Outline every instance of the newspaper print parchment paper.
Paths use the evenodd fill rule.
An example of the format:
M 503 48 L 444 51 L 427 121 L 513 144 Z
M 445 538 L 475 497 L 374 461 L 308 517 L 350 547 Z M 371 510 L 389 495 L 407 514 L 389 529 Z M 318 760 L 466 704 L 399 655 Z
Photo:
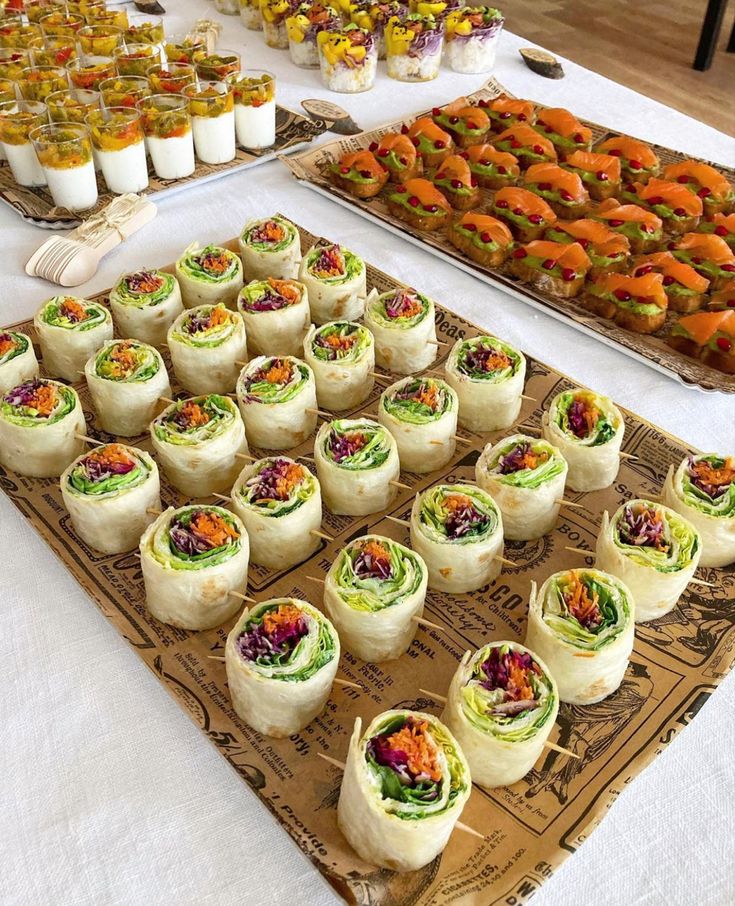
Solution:
M 295 177 L 311 188 L 431 252 L 492 285 L 499 286 L 519 299 L 603 342 L 677 379 L 682 383 L 703 390 L 735 393 L 735 376 L 728 375 L 674 350 L 666 344 L 665 338 L 678 315 L 669 312 L 666 323 L 656 335 L 642 335 L 619 327 L 611 321 L 585 311 L 574 299 L 565 300 L 521 283 L 509 273 L 507 264 L 498 268 L 487 268 L 475 263 L 455 249 L 446 238 L 444 231 L 428 232 L 415 229 L 390 213 L 385 198 L 387 189 L 375 198 L 359 199 L 334 185 L 329 177 L 329 165 L 338 160 L 346 153 L 364 148 L 387 132 L 397 131 L 406 120 L 397 120 L 371 131 L 330 142 L 282 160 L 289 168 Z M 495 98 L 500 94 L 513 95 L 492 78 L 483 88 L 467 97 L 472 101 Z M 663 164 L 689 159 L 686 155 L 663 146 L 653 145 Z M 617 132 L 606 127 L 587 121 L 583 121 L 593 131 L 593 144 Z M 735 169 L 718 164 L 712 164 L 731 181 L 735 184 Z M 476 207 L 484 211 L 493 193 L 489 190 L 481 189 L 481 201 Z M 431 111 L 424 111 L 408 118 L 409 122 Z
M 625 450 L 638 458 L 624 461 L 614 486 L 600 492 L 565 495 L 585 508 L 563 509 L 555 531 L 537 541 L 506 543 L 505 556 L 514 562 L 493 584 L 467 596 L 428 593 L 425 617 L 444 629 L 420 629 L 408 652 L 396 662 L 368 664 L 343 651 L 338 675 L 359 684 L 361 691 L 335 686 L 324 713 L 299 733 L 283 741 L 265 738 L 240 722 L 229 701 L 224 664 L 207 656 L 222 654 L 230 623 L 210 632 L 190 633 L 159 623 L 146 612 L 140 563 L 134 552 L 103 557 L 76 539 L 55 480 L 30 479 L 0 471 L 2 488 L 137 653 L 346 901 L 368 906 L 483 906 L 525 903 L 549 875 L 589 835 L 621 790 L 693 719 L 735 660 L 735 570 L 706 569 L 698 573 L 715 587 L 691 586 L 670 615 L 636 630 L 635 650 L 622 686 L 614 695 L 591 707 L 562 706 L 551 740 L 579 754 L 579 761 L 548 750 L 522 782 L 489 793 L 474 788 L 462 820 L 488 837 L 487 842 L 455 830 L 444 853 L 419 872 L 401 875 L 364 864 L 349 847 L 335 824 L 341 772 L 317 756 L 317 751 L 344 761 L 355 716 L 367 722 L 386 708 L 409 707 L 439 713 L 442 707 L 419 692 L 419 687 L 444 694 L 462 653 L 495 639 L 524 639 L 530 580 L 540 584 L 551 572 L 593 561 L 565 550 L 566 545 L 592 551 L 603 509 L 614 510 L 626 499 L 659 491 L 668 466 L 693 451 L 682 442 L 626 411 Z M 323 513 L 323 529 L 332 536 L 309 561 L 285 573 L 251 566 L 248 592 L 259 600 L 282 595 L 297 596 L 321 607 L 321 587 L 306 576 L 324 577 L 337 552 L 352 538 L 374 531 L 407 542 L 407 530 L 378 514 L 358 519 Z M 499 440 L 500 434 L 481 436 L 461 431 L 466 440 L 447 469 L 424 477 L 404 472 L 400 477 L 412 490 L 401 490 L 388 513 L 406 519 L 415 493 L 436 482 L 469 479 L 485 442 Z M 541 363 L 530 359 L 526 393 L 538 402 L 525 401 L 519 422 L 537 425 L 552 396 L 573 382 Z M 437 333 L 442 343 L 434 368 L 440 368 L 453 340 L 482 332 L 443 307 L 436 308 Z M 98 429 L 85 384 L 78 387 L 91 434 L 102 440 L 113 440 Z M 400 284 L 384 273 L 368 265 L 368 286 L 383 292 Z M 385 374 L 359 412 L 375 413 L 379 391 L 395 378 Z M 186 502 L 163 478 L 163 504 L 177 506 Z M 302 229 L 302 246 L 307 249 L 316 239 Z M 310 454 L 313 438 L 293 452 Z M 147 437 L 128 441 L 150 450 Z

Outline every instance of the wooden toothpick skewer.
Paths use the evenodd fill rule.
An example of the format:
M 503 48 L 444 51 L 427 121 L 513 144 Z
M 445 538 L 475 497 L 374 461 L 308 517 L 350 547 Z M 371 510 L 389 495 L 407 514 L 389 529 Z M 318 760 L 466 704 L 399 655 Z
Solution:
M 167 404 L 168 405 L 174 404 L 178 401 L 176 401 L 167 397 L 161 396 L 160 395 L 159 400 Z
M 595 552 L 591 550 L 586 550 L 574 547 L 566 546 L 564 548 L 568 551 L 580 554 L 588 557 L 595 556 Z
M 235 364 L 240 366 L 245 367 L 249 364 L 248 363 L 243 361 L 237 360 L 235 360 Z
M 319 530 L 313 529 L 309 531 L 311 535 L 318 537 L 331 542 L 335 540 L 333 537 Z
M 227 659 L 226 658 L 222 656 L 218 656 L 210 655 L 206 658 L 218 661 L 223 662 Z
M 305 575 L 304 578 L 305 578 L 318 583 L 323 584 L 325 583 L 325 580 L 321 578 L 309 575 Z
M 362 692 L 362 687 L 355 683 L 347 680 L 335 677 L 334 684 L 342 686 L 347 688 L 351 688 L 356 690 Z
M 305 411 L 311 414 L 315 414 L 331 420 L 334 416 L 330 413 L 319 409 L 311 408 L 306 408 Z
M 690 579 L 690 583 L 708 587 L 717 587 L 717 583 L 714 583 L 694 577 Z
M 576 759 L 580 759 L 580 756 L 570 750 L 564 748 L 548 741 L 544 742 L 545 747 L 566 755 Z M 421 688 L 418 691 L 443 704 L 447 703 L 447 697 L 435 692 Z
M 86 442 L 93 445 L 104 445 L 104 442 L 83 434 L 76 434 L 77 438 Z
M 464 832 L 472 835 L 484 841 L 489 840 L 486 836 L 460 821 L 456 821 L 454 827 Z M 317 752 L 317 756 L 344 772 L 345 768 L 345 763 L 323 753 Z
M 518 430 L 524 431 L 527 433 L 540 433 L 541 431 L 540 427 L 529 425 L 522 424 L 517 426 Z
M 565 506 L 573 508 L 577 508 L 586 509 L 585 505 L 580 503 L 569 501 L 565 499 L 558 499 L 554 502 L 561 506 Z
M 146 508 L 146 513 L 150 515 L 160 516 L 161 514 L 161 510 L 155 508 L 149 507 L 150 508 Z
M 411 486 L 396 480 L 389 480 L 389 484 L 398 488 L 409 490 L 412 490 Z
M 249 603 L 255 604 L 259 603 L 255 599 L 250 596 L 234 591 L 230 591 L 230 595 Z
M 239 453 L 235 453 L 235 457 L 241 459 L 251 462 L 257 462 L 258 460 L 248 454 L 237 452 Z
M 431 628 L 446 634 L 446 629 L 438 624 L 431 621 L 427 620 L 422 617 L 412 616 L 411 619 L 419 625 L 427 628 Z
M 639 461 L 638 457 L 632 454 L 628 453 L 624 451 L 620 451 L 619 456 L 624 459 L 635 461 Z
M 496 561 L 508 566 L 515 567 L 519 564 L 502 556 L 497 555 L 492 558 Z
M 471 445 L 472 441 L 468 439 L 455 434 L 451 436 L 456 442 L 461 443 L 467 445 Z M 439 445 L 443 446 L 445 442 L 437 439 L 433 440 L 428 441 L 432 445 Z
M 538 402 L 538 400 L 537 399 L 527 395 L 521 394 L 521 398 L 525 400 L 534 402 Z
M 212 496 L 213 496 L 221 500 L 226 502 L 230 502 L 232 501 L 232 497 L 214 492 Z
M 395 523 L 406 527 L 410 526 L 410 522 L 406 520 L 400 519 L 400 518 L 388 515 L 385 515 L 384 519 L 385 518 L 390 521 Z

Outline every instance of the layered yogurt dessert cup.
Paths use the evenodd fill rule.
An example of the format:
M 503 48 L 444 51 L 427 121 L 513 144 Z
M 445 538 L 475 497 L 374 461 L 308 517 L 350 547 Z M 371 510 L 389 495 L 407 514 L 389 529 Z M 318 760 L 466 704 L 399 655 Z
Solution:
M 155 16 L 143 15 L 130 17 L 128 26 L 124 32 L 124 40 L 126 43 L 145 44 L 155 45 L 162 51 L 164 36 L 164 27 L 163 22 L 160 16 Z
M 207 40 L 205 34 L 195 33 L 188 34 L 172 34 L 164 39 L 164 52 L 166 59 L 169 63 L 196 63 L 197 59 L 207 54 Z
M 234 93 L 236 135 L 238 144 L 247 149 L 258 149 L 270 147 L 275 143 L 276 133 L 276 108 L 275 95 L 276 87 L 275 78 L 271 73 L 260 70 L 245 70 L 227 79 Z
M 31 64 L 30 49 L 10 47 L 0 47 L 0 79 L 5 79 L 13 81 L 17 81 L 24 69 L 28 68 Z
M 54 123 L 38 127 L 29 133 L 55 204 L 71 211 L 87 210 L 96 204 L 98 197 L 97 184 L 89 131 L 85 125 L 74 123 Z
M 84 123 L 88 113 L 100 107 L 101 96 L 98 91 L 74 88 L 52 93 L 46 100 L 50 122 L 71 122 Z
M 31 40 L 27 49 L 30 55 L 31 62 L 35 66 L 57 66 L 64 67 L 77 56 L 77 44 L 74 36 L 62 35 L 39 35 Z
M 232 160 L 236 155 L 234 98 L 232 88 L 223 81 L 201 81 L 197 84 L 186 86 L 182 93 L 188 100 L 196 156 L 204 163 L 219 164 Z
M 138 110 L 125 107 L 112 107 L 90 112 L 86 120 L 90 133 L 97 160 L 108 188 L 115 193 L 138 193 L 149 185 L 144 138 L 141 114 Z
M 46 179 L 29 136 L 31 131 L 48 122 L 48 108 L 43 102 L 22 100 L 8 100 L 0 104 L 0 143 L 7 159 L 14 179 L 18 185 L 26 187 L 46 186 Z
M 116 48 L 113 54 L 116 66 L 117 74 L 121 76 L 140 76 L 147 77 L 148 70 L 153 66 L 162 63 L 160 48 L 155 45 L 143 43 L 136 44 L 127 43 Z
M 105 107 L 124 107 L 135 108 L 138 101 L 153 94 L 148 78 L 141 76 L 122 76 L 118 75 L 100 82 L 99 89 Z
M 66 68 L 70 83 L 77 88 L 98 90 L 100 83 L 116 75 L 116 62 L 112 57 L 91 55 L 82 55 L 68 63 Z
M 68 81 L 65 68 L 56 66 L 34 66 L 24 69 L 17 81 L 18 87 L 22 97 L 27 100 L 44 101 L 50 94 L 68 88 Z
M 187 98 L 178 95 L 162 94 L 148 97 L 139 102 L 138 107 L 141 112 L 146 141 L 156 175 L 164 180 L 177 179 L 190 175 L 195 170 L 195 162 L 192 130 Z
M 210 81 L 220 81 L 235 73 L 239 72 L 241 67 L 240 55 L 237 51 L 221 49 L 215 52 L 207 53 L 196 60 L 196 71 L 199 79 Z
M 11 17 L 0 21 L 0 47 L 26 48 L 34 38 L 42 34 L 40 27 L 34 23 L 24 24 L 20 17 Z
M 82 26 L 77 33 L 76 39 L 83 54 L 111 57 L 116 47 L 121 46 L 123 39 L 123 30 L 117 26 L 98 24 Z
M 147 76 L 154 94 L 180 94 L 186 86 L 193 85 L 197 83 L 197 76 L 193 65 L 189 63 L 173 63 L 169 62 L 163 65 L 154 65 L 148 71 Z

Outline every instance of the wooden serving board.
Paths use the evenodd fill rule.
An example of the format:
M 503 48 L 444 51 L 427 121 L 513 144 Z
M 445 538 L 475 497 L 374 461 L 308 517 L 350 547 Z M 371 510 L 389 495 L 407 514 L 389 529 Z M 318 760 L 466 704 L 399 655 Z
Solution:
M 391 184 L 375 198 L 361 199 L 333 185 L 328 168 L 346 153 L 367 148 L 371 142 L 378 141 L 385 133 L 399 131 L 403 123 L 431 114 L 429 109 L 405 120 L 397 120 L 373 130 L 327 143 L 282 160 L 296 177 L 308 187 L 471 274 L 486 283 L 500 288 L 522 301 L 554 317 L 689 386 L 706 391 L 735 392 L 735 376 L 725 374 L 669 347 L 665 339 L 679 315 L 670 311 L 666 323 L 655 335 L 642 335 L 618 326 L 611 321 L 586 311 L 573 299 L 566 300 L 523 283 L 510 273 L 508 262 L 497 268 L 487 268 L 472 261 L 452 246 L 443 230 L 434 232 L 418 230 L 391 214 L 386 199 Z M 471 102 L 494 98 L 501 94 L 513 95 L 492 78 L 483 88 L 467 96 Z M 652 145 L 663 164 L 690 159 L 687 155 L 659 145 Z M 582 120 L 593 131 L 593 144 L 618 133 L 608 127 Z M 494 190 L 481 189 L 481 200 L 475 208 L 486 212 Z M 735 184 L 735 169 L 706 161 L 715 167 Z
M 530 581 L 540 584 L 555 570 L 592 563 L 592 559 L 566 552 L 567 545 L 592 551 L 604 509 L 612 511 L 627 499 L 659 491 L 669 466 L 693 451 L 684 443 L 626 410 L 625 451 L 638 458 L 624 460 L 613 487 L 592 493 L 565 493 L 583 508 L 564 508 L 554 532 L 535 541 L 506 543 L 504 555 L 513 562 L 492 585 L 463 596 L 428 592 L 425 615 L 443 630 L 420 628 L 408 652 L 397 661 L 370 665 L 343 651 L 338 675 L 360 685 L 360 691 L 336 685 L 324 712 L 300 733 L 282 741 L 266 738 L 242 723 L 230 705 L 224 664 L 208 657 L 222 654 L 231 622 L 209 632 L 191 633 L 158 623 L 146 610 L 140 563 L 134 552 L 104 556 L 85 546 L 75 535 L 56 480 L 26 478 L 0 470 L 0 486 L 125 639 L 345 900 L 369 906 L 524 904 L 553 871 L 593 830 L 619 793 L 695 716 L 735 661 L 735 573 L 733 569 L 699 571 L 713 587 L 690 586 L 675 609 L 663 619 L 636 628 L 635 649 L 621 689 L 601 703 L 587 707 L 562 705 L 551 741 L 576 752 L 578 760 L 548 750 L 525 779 L 511 787 L 487 792 L 474 788 L 462 820 L 488 836 L 487 842 L 457 830 L 443 853 L 424 869 L 404 876 L 362 863 L 342 837 L 335 820 L 341 773 L 316 755 L 320 752 L 344 761 L 355 717 L 368 723 L 378 712 L 397 706 L 440 712 L 442 707 L 418 691 L 422 688 L 444 693 L 464 651 L 498 639 L 523 640 Z M 476 460 L 487 442 L 496 442 L 508 430 L 483 436 L 464 431 L 453 461 L 440 472 L 421 476 L 404 472 L 400 477 L 412 490 L 400 490 L 390 510 L 360 519 L 323 513 L 323 528 L 332 537 L 308 561 L 289 571 L 276 572 L 251 565 L 248 592 L 259 600 L 294 595 L 321 606 L 321 585 L 306 577 L 323 577 L 340 549 L 353 538 L 374 531 L 406 543 L 407 531 L 384 517 L 408 518 L 414 494 L 437 482 L 472 479 Z M 537 425 L 554 395 L 574 382 L 540 362 L 529 359 L 525 401 L 519 423 Z M 443 344 L 433 368 L 439 368 L 455 339 L 481 334 L 480 329 L 438 304 L 436 313 L 437 333 Z M 78 388 L 91 434 L 105 442 L 114 439 L 100 432 L 85 384 Z M 401 284 L 368 264 L 367 285 L 384 292 Z M 386 373 L 356 413 L 375 413 L 379 392 L 399 376 Z M 187 502 L 163 477 L 163 503 L 176 506 Z M 288 454 L 311 454 L 313 438 Z M 317 238 L 301 229 L 302 248 L 309 248 Z M 126 441 L 151 450 L 149 437 Z M 13 326 L 30 332 L 30 320 Z

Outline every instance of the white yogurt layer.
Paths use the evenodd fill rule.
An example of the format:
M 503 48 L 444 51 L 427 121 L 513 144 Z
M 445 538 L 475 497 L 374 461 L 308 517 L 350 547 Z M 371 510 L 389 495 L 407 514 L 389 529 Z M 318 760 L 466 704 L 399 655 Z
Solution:
M 48 167 L 44 168 L 48 186 L 55 204 L 73 211 L 89 209 L 96 204 L 98 197 L 97 184 L 94 163 L 92 159 L 80 167 L 64 168 L 59 169 Z
M 231 110 L 216 117 L 192 116 L 193 137 L 196 155 L 202 162 L 210 164 L 218 164 L 230 161 L 234 158 L 236 152 L 235 135 L 235 112 Z
M 98 156 L 105 181 L 111 192 L 118 194 L 140 192 L 148 186 L 148 174 L 144 141 L 140 141 L 117 151 L 95 150 Z
M 37 157 L 33 144 L 27 143 L 18 145 L 2 144 L 4 149 L 14 178 L 18 185 L 27 187 L 47 185 L 46 177 Z
M 190 175 L 195 170 L 195 164 L 193 140 L 191 130 L 186 135 L 162 139 L 164 138 L 149 135 L 146 140 L 154 169 L 158 177 L 165 180 L 180 178 Z
M 237 140 L 241 147 L 255 149 L 270 147 L 275 141 L 276 125 L 276 103 L 273 99 L 257 107 L 239 104 L 235 104 L 235 117 Z

